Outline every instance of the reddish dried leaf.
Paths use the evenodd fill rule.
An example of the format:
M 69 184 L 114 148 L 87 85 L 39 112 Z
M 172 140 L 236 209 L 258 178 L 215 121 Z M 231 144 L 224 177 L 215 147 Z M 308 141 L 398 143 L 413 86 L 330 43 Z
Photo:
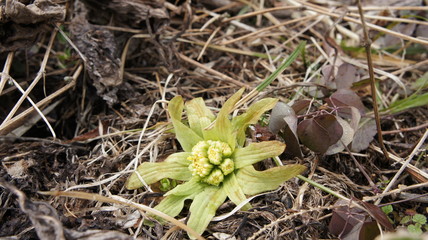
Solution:
M 260 124 L 256 124 L 255 126 L 254 124 L 254 137 L 257 142 L 261 142 L 266 141 L 275 140 L 276 136 L 270 131 L 269 127 L 261 126 Z
M 106 121 L 102 121 L 104 122 L 101 122 L 100 126 L 94 129 L 83 134 L 79 135 L 68 141 L 65 142 L 69 143 L 83 141 L 84 141 L 95 138 L 99 136 L 100 136 L 100 128 L 102 127 L 103 134 L 107 134 L 108 122 Z
M 297 134 L 301 142 L 310 149 L 315 152 L 319 154 L 324 154 L 330 146 L 334 144 L 342 137 L 343 131 L 342 126 L 338 122 L 335 116 L 331 114 L 324 114 L 313 118 L 304 120 L 299 124 L 297 130 Z

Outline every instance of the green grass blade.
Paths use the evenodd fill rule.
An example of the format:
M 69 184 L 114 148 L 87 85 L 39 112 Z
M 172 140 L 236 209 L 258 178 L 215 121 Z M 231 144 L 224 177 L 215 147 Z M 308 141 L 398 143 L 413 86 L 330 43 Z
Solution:
M 415 95 L 415 94 L 404 99 L 400 100 L 397 101 L 390 105 L 390 107 L 385 110 L 392 114 L 400 112 L 413 108 L 421 106 L 425 106 L 428 105 L 428 93 L 423 93 L 425 94 Z
M 291 55 L 286 59 L 282 65 L 278 68 L 265 80 L 258 86 L 257 85 L 256 90 L 260 92 L 261 91 L 269 85 L 273 80 L 277 78 L 278 75 L 282 73 L 285 69 L 291 65 L 291 64 L 298 56 L 303 50 L 306 44 L 306 41 L 302 41 Z

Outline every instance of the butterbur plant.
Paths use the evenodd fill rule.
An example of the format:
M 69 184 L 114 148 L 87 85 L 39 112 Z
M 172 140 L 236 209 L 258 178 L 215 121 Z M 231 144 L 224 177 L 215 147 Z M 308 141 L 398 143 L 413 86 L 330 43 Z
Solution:
M 262 114 L 273 108 L 278 99 L 266 98 L 251 105 L 246 112 L 229 120 L 229 114 L 243 93 L 243 88 L 226 101 L 216 117 L 206 106 L 202 98 L 196 98 L 184 104 L 181 96 L 174 97 L 169 103 L 168 109 L 177 139 L 184 151 L 172 154 L 162 162 L 143 162 L 130 177 L 125 185 L 129 189 L 137 189 L 147 184 L 151 184 L 166 178 L 178 180 L 182 183 L 166 193 L 164 199 L 154 208 L 173 217 L 178 216 L 183 209 L 186 200 L 192 200 L 190 207 L 190 215 L 186 224 L 198 233 L 202 234 L 214 216 L 218 208 L 228 198 L 237 205 L 241 204 L 249 196 L 276 189 L 283 182 L 299 174 L 307 168 L 301 165 L 293 165 L 281 166 L 258 172 L 252 165 L 265 159 L 278 156 L 285 150 L 285 144 L 278 141 L 268 141 L 248 144 L 244 146 L 246 138 L 245 133 L 248 126 L 257 122 Z M 182 122 L 182 115 L 185 108 L 187 115 L 187 123 Z M 248 203 L 242 205 L 244 210 L 249 210 L 252 206 Z

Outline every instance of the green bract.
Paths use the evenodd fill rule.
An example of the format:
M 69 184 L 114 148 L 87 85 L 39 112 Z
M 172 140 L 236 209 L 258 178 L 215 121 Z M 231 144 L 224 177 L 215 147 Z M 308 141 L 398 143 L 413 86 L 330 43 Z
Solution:
M 183 209 L 185 200 L 191 199 L 190 214 L 187 224 L 197 232 L 202 234 L 215 214 L 218 207 L 228 198 L 237 205 L 246 200 L 248 196 L 275 189 L 283 182 L 301 173 L 306 168 L 301 165 L 289 165 L 272 168 L 265 171 L 256 171 L 252 165 L 267 158 L 278 156 L 284 151 L 286 145 L 278 141 L 269 141 L 250 144 L 244 147 L 245 139 L 245 131 L 250 124 L 255 124 L 263 113 L 273 108 L 278 99 L 267 98 L 253 104 L 248 108 L 246 113 L 229 120 L 229 114 L 243 93 L 243 88 L 226 101 L 216 119 L 212 112 L 206 107 L 202 98 L 197 98 L 187 102 L 185 106 L 181 96 L 174 97 L 169 103 L 168 108 L 177 138 L 185 152 L 171 154 L 164 162 L 151 163 L 146 161 L 138 167 L 137 171 L 131 175 L 126 184 L 127 189 L 136 189 L 145 185 L 140 178 L 148 185 L 166 178 L 185 181 L 165 194 L 165 198 L 155 208 L 173 217 L 177 216 Z M 182 114 L 185 107 L 187 113 L 188 125 L 182 122 Z M 245 204 L 243 209 L 251 208 L 250 204 Z M 210 126 L 214 120 L 214 124 Z

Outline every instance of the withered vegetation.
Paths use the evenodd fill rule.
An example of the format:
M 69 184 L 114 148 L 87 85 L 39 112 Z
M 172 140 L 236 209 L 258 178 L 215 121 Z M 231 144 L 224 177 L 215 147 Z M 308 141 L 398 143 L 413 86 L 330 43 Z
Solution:
M 147 223 L 147 214 L 132 206 L 121 204 L 117 201 L 155 206 L 163 197 L 159 185 L 152 185 L 150 189 L 126 190 L 123 185 L 130 173 L 143 161 L 162 161 L 170 154 L 179 151 L 166 111 L 167 101 L 179 94 L 188 100 L 201 96 L 210 108 L 217 111 L 228 97 L 244 86 L 249 93 L 270 75 L 293 51 L 302 40 L 307 42 L 304 53 L 255 99 L 274 97 L 285 103 L 295 104 L 296 120 L 313 119 L 319 114 L 334 108 L 336 103 L 352 105 L 356 98 L 363 118 L 370 121 L 374 118 L 362 29 L 356 1 L 247 0 L 151 1 L 146 0 L 112 1 L 0 0 L 0 62 L 3 67 L 0 84 L 0 236 L 15 239 L 173 239 L 187 238 L 185 232 L 173 224 Z M 328 155 L 323 154 L 331 144 L 322 147 L 322 153 L 312 151 L 322 143 L 293 140 L 289 150 L 280 157 L 283 164 L 302 163 L 310 169 L 304 176 L 336 192 L 335 196 L 296 178 L 283 184 L 279 189 L 256 197 L 251 201 L 253 208 L 248 211 L 233 211 L 235 206 L 228 201 L 219 208 L 217 214 L 228 216 L 211 222 L 203 237 L 209 239 L 334 239 L 347 233 L 329 228 L 332 216 L 340 211 L 355 213 L 351 208 L 337 205 L 338 195 L 381 206 L 393 203 L 394 212 L 388 215 L 395 229 L 408 226 L 400 219 L 417 214 L 427 215 L 427 125 L 428 8 L 426 1 L 370 1 L 363 1 L 364 14 L 372 43 L 373 64 L 377 87 L 383 138 L 389 158 L 380 150 L 373 121 L 362 129 L 358 136 L 352 134 L 350 147 Z M 266 128 L 270 115 L 265 115 L 259 124 L 248 130 L 248 141 L 265 141 L 271 139 L 286 139 L 287 128 L 276 136 Z M 100 195 L 93 201 L 77 197 L 62 197 L 43 195 L 39 191 L 78 191 Z M 265 169 L 275 165 L 274 160 L 267 160 L 255 167 Z M 376 210 L 368 210 L 372 219 L 378 221 Z M 345 85 L 347 93 L 337 92 Z M 111 199 L 107 204 L 100 196 Z

